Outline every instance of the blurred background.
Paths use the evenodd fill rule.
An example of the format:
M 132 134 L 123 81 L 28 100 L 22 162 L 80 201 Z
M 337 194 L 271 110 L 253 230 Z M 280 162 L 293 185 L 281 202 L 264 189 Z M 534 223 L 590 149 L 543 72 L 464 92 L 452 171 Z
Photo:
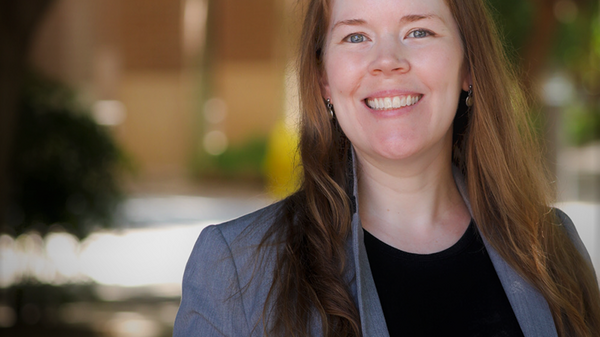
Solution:
M 4 336 L 170 336 L 181 293 L 180 285 L 186 261 L 199 232 L 207 225 L 231 219 L 271 203 L 293 191 L 298 181 L 295 125 L 298 113 L 294 68 L 302 0 L 7 0 L 0 3 L 0 332 Z M 548 163 L 556 177 L 557 205 L 572 217 L 600 272 L 600 0 L 491 0 L 510 56 L 535 104 L 530 112 L 547 150 Z

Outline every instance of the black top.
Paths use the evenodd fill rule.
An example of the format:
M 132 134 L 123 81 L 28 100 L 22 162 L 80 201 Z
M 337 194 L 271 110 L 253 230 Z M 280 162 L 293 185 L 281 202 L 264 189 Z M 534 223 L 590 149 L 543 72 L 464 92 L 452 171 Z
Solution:
M 389 246 L 365 231 L 364 241 L 371 269 L 389 332 L 391 337 L 437 336 L 485 337 L 524 336 L 486 250 L 472 221 L 466 232 L 456 244 L 443 251 L 425 255 L 408 253 Z

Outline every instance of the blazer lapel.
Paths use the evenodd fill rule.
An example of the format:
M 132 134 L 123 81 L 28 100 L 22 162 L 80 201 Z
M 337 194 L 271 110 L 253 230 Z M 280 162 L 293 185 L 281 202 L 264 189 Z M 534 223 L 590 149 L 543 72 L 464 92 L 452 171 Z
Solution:
M 531 285 L 524 279 L 507 263 L 503 260 L 499 254 L 489 243 L 486 238 L 481 235 L 485 246 L 506 294 L 525 337 L 557 337 L 555 326 L 551 312 L 545 298 Z M 472 211 L 463 175 L 457 167 L 453 166 L 453 173 L 456 184 L 472 216 Z
M 351 148 L 352 162 L 352 170 L 353 178 L 351 182 L 352 198 L 353 207 L 352 226 L 351 250 L 352 254 L 350 264 L 354 271 L 354 282 L 349 282 L 353 294 L 360 314 L 362 333 L 365 337 L 373 336 L 382 337 L 389 337 L 387 327 L 371 271 L 364 243 L 364 235 L 358 212 L 358 190 L 355 152 Z

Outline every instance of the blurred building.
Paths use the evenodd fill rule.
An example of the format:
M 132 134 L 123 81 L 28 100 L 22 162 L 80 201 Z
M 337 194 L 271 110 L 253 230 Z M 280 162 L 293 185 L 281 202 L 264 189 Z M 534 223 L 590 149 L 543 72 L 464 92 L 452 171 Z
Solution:
M 285 79 L 286 59 L 292 44 L 285 14 L 288 1 L 266 0 L 246 1 L 240 0 L 56 0 L 37 32 L 31 57 L 33 65 L 49 76 L 67 83 L 79 92 L 83 102 L 93 107 L 94 115 L 100 123 L 111 125 L 117 138 L 140 169 L 140 178 L 169 179 L 188 176 L 192 160 L 200 152 L 218 152 L 258 134 L 265 136 L 283 114 L 285 103 Z
M 38 31 L 31 56 L 33 65 L 52 77 L 61 80 L 78 90 L 84 103 L 94 107 L 94 114 L 100 123 L 111 125 L 116 136 L 139 169 L 139 178 L 151 181 L 186 178 L 194 169 L 193 163 L 203 156 L 218 155 L 227 149 L 257 137 L 266 139 L 278 119 L 295 111 L 295 82 L 293 77 L 294 43 L 297 39 L 298 2 L 290 0 L 217 0 L 56 0 Z M 599 201 L 598 146 L 593 144 L 585 148 L 567 148 L 559 140 L 550 145 L 552 158 L 558 158 L 559 200 L 583 200 L 595 202 Z M 559 90 L 550 90 L 552 100 L 564 96 L 563 102 L 547 104 L 554 107 L 552 121 L 556 138 L 564 132 L 559 128 L 562 108 L 571 102 L 565 95 L 564 82 L 553 79 L 547 86 Z

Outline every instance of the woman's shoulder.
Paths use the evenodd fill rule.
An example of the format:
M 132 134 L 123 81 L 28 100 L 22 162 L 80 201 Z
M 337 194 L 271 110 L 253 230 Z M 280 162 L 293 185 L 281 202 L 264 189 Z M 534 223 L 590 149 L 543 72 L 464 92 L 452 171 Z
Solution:
M 220 224 L 210 225 L 202 231 L 210 235 L 221 235 L 228 245 L 233 246 L 259 244 L 262 240 L 268 230 L 272 225 L 282 205 L 282 201 L 279 201 L 263 208 L 242 216 L 238 218 L 227 221 Z
M 565 229 L 570 239 L 576 248 L 583 257 L 591 264 L 593 263 L 590 256 L 578 233 L 576 228 L 573 222 L 569 216 L 559 208 L 554 208 L 557 217 L 561 224 Z
M 201 268 L 206 270 L 223 265 L 225 263 L 232 263 L 238 277 L 244 278 L 248 275 L 248 270 L 253 268 L 260 244 L 265 244 L 264 239 L 276 218 L 283 202 L 277 202 L 268 206 L 235 219 L 219 224 L 208 226 L 202 230 L 194 246 L 187 265 L 206 264 Z M 261 251 L 269 255 L 267 249 Z
M 248 271 L 253 266 L 259 246 L 273 222 L 281 203 L 278 202 L 238 218 L 219 224 L 207 226 L 202 231 L 197 239 L 187 263 L 184 279 L 184 284 L 187 278 L 198 278 L 194 274 L 200 273 L 202 278 L 211 278 L 215 276 L 207 271 L 224 268 L 223 267 L 229 265 L 233 274 L 242 279 L 248 277 Z
M 273 259 L 269 257 L 260 264 L 256 264 L 257 248 L 273 222 L 282 203 L 276 203 L 236 219 L 219 224 L 206 227 L 200 234 L 189 258 L 184 274 L 182 288 L 182 299 L 175 323 L 174 336 L 215 336 L 256 335 L 251 333 L 259 324 L 264 304 L 268 295 L 272 277 Z

